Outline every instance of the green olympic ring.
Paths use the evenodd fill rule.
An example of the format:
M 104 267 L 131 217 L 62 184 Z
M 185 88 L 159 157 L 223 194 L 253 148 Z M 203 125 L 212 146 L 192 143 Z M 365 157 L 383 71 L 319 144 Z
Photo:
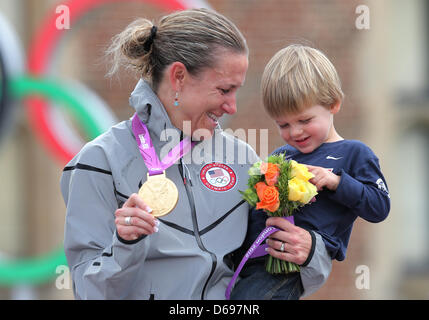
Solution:
M 9 286 L 21 283 L 26 284 L 34 284 L 32 285 L 43 283 L 54 277 L 56 273 L 56 268 L 60 265 L 67 265 L 67 261 L 63 249 L 61 248 L 52 252 L 36 258 L 28 258 L 16 261 L 12 261 L 2 262 L 0 265 L 0 284 Z
M 26 76 L 22 76 L 9 81 L 9 90 L 12 98 L 23 98 L 27 96 L 33 96 L 37 95 L 51 99 L 67 109 L 72 115 L 81 119 L 82 128 L 92 140 L 106 130 L 105 124 L 87 110 L 83 101 L 79 101 L 79 97 L 75 96 L 56 80 L 39 79 Z M 60 265 L 67 265 L 67 261 L 63 249 L 61 248 L 36 258 L 28 258 L 15 261 L 2 261 L 0 264 L 0 284 L 5 285 L 13 285 L 17 283 L 34 284 L 42 283 L 54 277 L 56 273 L 56 268 Z
M 107 129 L 104 119 L 101 121 L 90 112 L 88 107 L 85 107 L 85 103 L 79 100 L 77 96 L 65 89 L 65 86 L 58 85 L 58 80 L 48 80 L 25 76 L 22 76 L 11 80 L 10 85 L 11 94 L 13 98 L 22 98 L 29 95 L 41 95 L 61 104 L 68 107 L 71 114 L 75 116 L 75 118 L 79 119 L 83 129 L 86 133 L 88 139 L 93 139 L 102 133 Z

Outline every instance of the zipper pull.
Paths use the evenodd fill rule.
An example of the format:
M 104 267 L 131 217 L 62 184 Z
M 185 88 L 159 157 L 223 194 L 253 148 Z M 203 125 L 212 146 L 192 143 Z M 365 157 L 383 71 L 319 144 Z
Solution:
M 186 172 L 184 176 L 187 177 L 187 181 L 188 181 L 190 186 L 192 187 L 193 186 L 191 176 L 188 168 L 185 164 L 184 166 L 186 170 Z
M 180 164 L 182 169 L 182 173 L 184 184 L 185 185 L 186 185 L 188 181 L 191 187 L 193 186 L 188 167 L 183 163 L 182 158 L 180 160 Z

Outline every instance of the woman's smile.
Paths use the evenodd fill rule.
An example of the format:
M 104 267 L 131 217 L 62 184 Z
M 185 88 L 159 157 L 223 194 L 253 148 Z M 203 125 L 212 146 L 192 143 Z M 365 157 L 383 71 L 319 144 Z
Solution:
M 218 117 L 214 114 L 210 112 L 207 112 L 206 114 L 209 119 L 213 122 L 214 127 L 216 127 L 218 124 Z
M 188 135 L 194 135 L 195 130 L 199 130 L 198 135 L 202 134 L 210 136 L 214 133 L 214 129 L 218 126 L 220 118 L 226 113 L 232 115 L 237 111 L 236 102 L 236 98 L 237 90 L 243 85 L 248 65 L 248 59 L 246 54 L 238 54 L 226 51 L 220 53 L 216 63 L 214 67 L 206 69 L 196 76 L 186 72 L 182 80 L 178 82 L 178 100 L 179 106 L 172 108 L 166 108 L 168 114 L 173 123 L 177 128 L 182 129 L 184 121 L 191 121 L 191 132 L 184 132 Z M 164 104 L 168 105 L 168 99 Z M 193 139 L 199 139 L 197 136 Z

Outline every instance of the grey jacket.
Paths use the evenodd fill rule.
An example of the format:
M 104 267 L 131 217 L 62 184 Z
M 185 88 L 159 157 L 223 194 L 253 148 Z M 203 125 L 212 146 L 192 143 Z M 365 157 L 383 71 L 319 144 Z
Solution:
M 246 188 L 248 168 L 259 158 L 250 146 L 217 128 L 212 138 L 199 143 L 183 159 L 166 170 L 166 174 L 176 185 L 179 191 L 179 200 L 175 209 L 168 215 L 160 218 L 159 232 L 133 241 L 125 241 L 116 234 L 114 211 L 121 207 L 130 195 L 137 192 L 146 179 L 147 169 L 139 151 L 131 129 L 131 120 L 120 123 L 86 145 L 65 167 L 61 179 L 61 189 L 67 208 L 65 228 L 65 251 L 72 276 L 74 294 L 77 299 L 224 299 L 225 290 L 233 274 L 231 253 L 241 245 L 246 233 L 249 208 L 238 191 Z M 160 156 L 177 142 L 172 141 L 181 133 L 171 123 L 163 106 L 148 84 L 140 80 L 130 98 L 130 103 L 149 130 L 155 148 Z M 331 262 L 320 236 L 316 234 L 316 246 L 312 260 L 301 272 L 306 295 L 315 291 L 326 281 L 331 269 Z

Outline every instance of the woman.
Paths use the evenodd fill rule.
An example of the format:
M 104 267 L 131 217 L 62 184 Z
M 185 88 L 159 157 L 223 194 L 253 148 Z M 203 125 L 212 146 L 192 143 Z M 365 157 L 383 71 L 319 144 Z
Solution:
M 114 58 L 113 74 L 122 64 L 135 68 L 142 77 L 130 97 L 130 104 L 137 111 L 133 119 L 119 123 L 104 134 L 87 144 L 65 168 L 61 180 L 61 189 L 67 208 L 65 232 L 65 251 L 72 274 L 75 297 L 79 299 L 224 299 L 227 285 L 232 276 L 232 254 L 243 242 L 246 233 L 249 208 L 241 199 L 238 191 L 246 188 L 248 167 L 259 158 L 246 143 L 222 132 L 217 121 L 223 115 L 236 113 L 236 92 L 244 82 L 248 64 L 248 50 L 245 40 L 237 28 L 222 15 L 203 9 L 175 12 L 162 18 L 156 26 L 144 18 L 136 21 L 115 37 L 108 51 Z M 316 237 L 314 254 L 309 265 L 303 268 L 305 288 L 311 290 L 320 287 L 330 272 L 330 262 L 322 241 Z M 145 189 L 145 184 L 159 177 L 165 185 L 166 178 L 176 186 L 178 196 L 170 214 L 156 218 L 154 212 L 168 206 L 171 194 Z M 297 227 L 294 233 L 303 245 L 297 260 L 308 258 L 312 242 L 309 233 Z M 240 164 L 238 155 L 224 150 L 245 150 L 248 159 Z M 141 187 L 153 195 L 144 201 L 137 193 Z M 174 157 L 168 152 L 172 149 L 179 150 Z M 151 202 L 155 197 L 162 200 Z M 283 221 L 276 224 L 281 228 Z

